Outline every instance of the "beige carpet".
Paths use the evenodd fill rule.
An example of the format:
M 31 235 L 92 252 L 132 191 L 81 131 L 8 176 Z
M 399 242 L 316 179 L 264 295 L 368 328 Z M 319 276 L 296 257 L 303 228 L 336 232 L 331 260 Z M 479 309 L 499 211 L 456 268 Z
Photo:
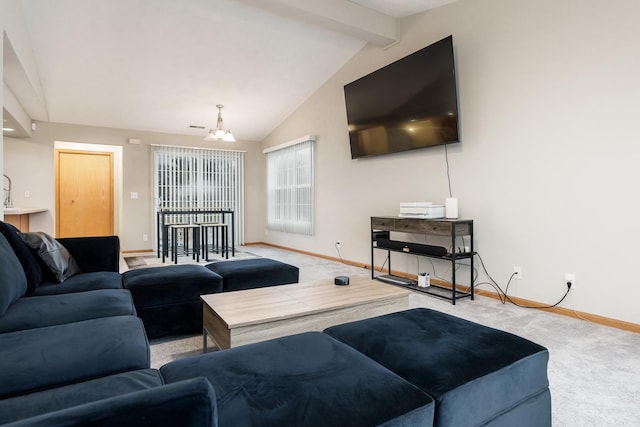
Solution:
M 448 302 L 428 295 L 413 292 L 410 297 L 410 306 L 431 308 L 522 336 L 547 347 L 551 353 L 548 372 L 552 399 L 553 423 L 554 427 L 615 426 L 640 427 L 640 340 L 640 334 L 615 329 L 547 312 L 520 308 L 485 297 L 476 297 L 476 301 L 462 300 L 454 306 Z M 300 267 L 300 281 L 331 278 L 340 275 L 354 276 L 359 275 L 370 276 L 370 270 L 266 246 L 257 245 L 242 248 L 253 255 L 264 256 Z M 152 366 L 158 368 L 168 361 L 202 352 L 202 335 L 154 340 L 151 347 Z

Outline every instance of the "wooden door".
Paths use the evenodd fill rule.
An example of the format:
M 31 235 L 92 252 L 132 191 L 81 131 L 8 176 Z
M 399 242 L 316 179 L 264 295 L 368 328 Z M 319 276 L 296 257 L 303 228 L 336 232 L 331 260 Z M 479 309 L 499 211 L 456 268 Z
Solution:
M 63 237 L 106 236 L 114 234 L 113 159 L 113 153 L 68 150 L 58 149 L 55 154 L 56 192 L 56 237 Z

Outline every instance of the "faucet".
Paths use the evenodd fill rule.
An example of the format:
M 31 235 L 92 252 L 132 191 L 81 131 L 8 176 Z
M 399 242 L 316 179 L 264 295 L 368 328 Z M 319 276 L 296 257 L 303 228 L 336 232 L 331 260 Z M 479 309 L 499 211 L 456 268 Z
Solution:
M 5 194 L 4 206 L 7 208 L 11 208 L 13 207 L 12 196 L 12 182 L 10 178 L 5 174 L 2 175 L 7 179 L 9 183 L 9 187 L 4 189 L 6 196 Z

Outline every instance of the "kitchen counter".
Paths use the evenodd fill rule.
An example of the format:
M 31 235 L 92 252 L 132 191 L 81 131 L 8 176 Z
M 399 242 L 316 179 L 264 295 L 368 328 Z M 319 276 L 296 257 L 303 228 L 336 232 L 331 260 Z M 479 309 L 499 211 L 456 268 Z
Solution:
M 27 208 L 14 207 L 10 208 L 5 208 L 4 210 L 4 214 L 7 215 L 17 215 L 30 214 L 44 212 L 48 211 L 48 209 L 44 208 Z
M 23 207 L 13 207 L 11 208 L 4 208 L 4 222 L 13 225 L 21 231 L 24 232 L 29 232 L 29 219 L 30 215 L 49 211 L 47 208 Z

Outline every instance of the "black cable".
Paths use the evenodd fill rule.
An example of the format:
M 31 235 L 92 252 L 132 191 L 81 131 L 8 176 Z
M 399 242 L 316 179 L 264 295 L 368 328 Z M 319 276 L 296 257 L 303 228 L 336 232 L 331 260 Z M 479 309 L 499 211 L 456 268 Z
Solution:
M 500 293 L 504 294 L 504 293 L 498 284 L 492 277 L 488 272 L 484 263 L 479 253 L 475 251 L 475 255 L 477 255 L 480 262 L 484 271 L 487 276 L 491 281 L 500 291 Z
M 389 259 L 390 257 L 390 255 L 388 255 L 385 260 L 381 267 L 380 266 L 379 272 L 382 272 L 384 267 Z M 373 269 L 374 269 L 373 265 L 372 268 Z
M 474 285 L 479 276 L 479 272 L 475 265 L 474 264 L 473 271 L 473 279 Z M 459 267 L 463 266 L 468 267 L 472 267 L 468 264 L 462 261 L 468 260 L 466 258 L 461 260 L 457 263 L 456 272 L 458 268 Z M 483 282 L 484 285 L 484 283 L 489 284 L 493 286 L 492 284 L 487 282 Z
M 431 266 L 433 273 L 431 276 L 433 278 L 438 279 L 443 281 L 447 281 L 448 279 L 444 277 L 442 277 L 437 274 L 435 265 L 431 257 L 427 257 L 427 259 L 431 265 Z M 425 243 L 425 244 L 429 244 L 428 235 L 426 234 L 424 235 L 423 235 Z M 420 270 L 419 266 L 420 262 L 419 261 L 422 256 L 420 255 L 416 255 L 418 266 L 418 270 Z M 460 265 L 465 265 L 465 264 L 456 263 L 456 272 Z M 454 250 L 455 249 L 449 248 L 449 252 L 453 252 Z M 464 238 L 465 237 L 461 236 L 463 241 L 463 248 L 464 246 Z M 448 271 L 448 269 L 444 271 Z
M 336 249 L 340 259 L 343 264 L 344 264 L 344 261 L 341 254 L 340 248 L 337 242 L 335 245 L 335 247 Z
M 449 197 L 453 197 L 452 194 L 451 183 L 450 174 L 450 170 L 448 156 L 448 151 L 447 144 L 444 144 L 445 154 L 446 165 L 447 177 L 449 192 Z
M 567 286 L 567 290 L 563 296 L 559 301 L 554 304 L 545 306 L 529 306 L 520 304 L 512 300 L 508 295 L 508 289 L 512 280 L 516 273 L 512 273 L 508 281 L 505 292 L 503 291 L 496 281 L 489 274 L 479 253 L 476 252 L 485 273 L 493 283 L 485 282 L 479 283 L 474 285 L 474 288 L 483 284 L 489 284 L 496 289 L 499 298 L 502 304 L 506 304 L 506 300 L 517 306 L 522 308 L 535 309 L 546 309 L 555 307 L 562 303 L 570 292 L 570 286 Z
M 514 301 L 507 295 L 509 286 L 511 281 L 516 273 L 514 272 L 511 276 L 507 284 L 506 290 L 504 294 L 505 299 L 517 306 L 522 308 L 543 309 L 551 308 L 555 307 L 561 303 L 566 297 L 570 291 L 570 287 L 567 285 L 567 290 L 562 298 L 556 303 L 552 305 L 542 306 L 528 306 L 519 304 Z
M 499 287 L 492 283 L 487 281 L 488 282 L 484 282 L 474 283 L 474 288 L 486 284 L 491 286 L 495 289 L 499 299 L 504 305 L 502 294 L 499 290 Z

